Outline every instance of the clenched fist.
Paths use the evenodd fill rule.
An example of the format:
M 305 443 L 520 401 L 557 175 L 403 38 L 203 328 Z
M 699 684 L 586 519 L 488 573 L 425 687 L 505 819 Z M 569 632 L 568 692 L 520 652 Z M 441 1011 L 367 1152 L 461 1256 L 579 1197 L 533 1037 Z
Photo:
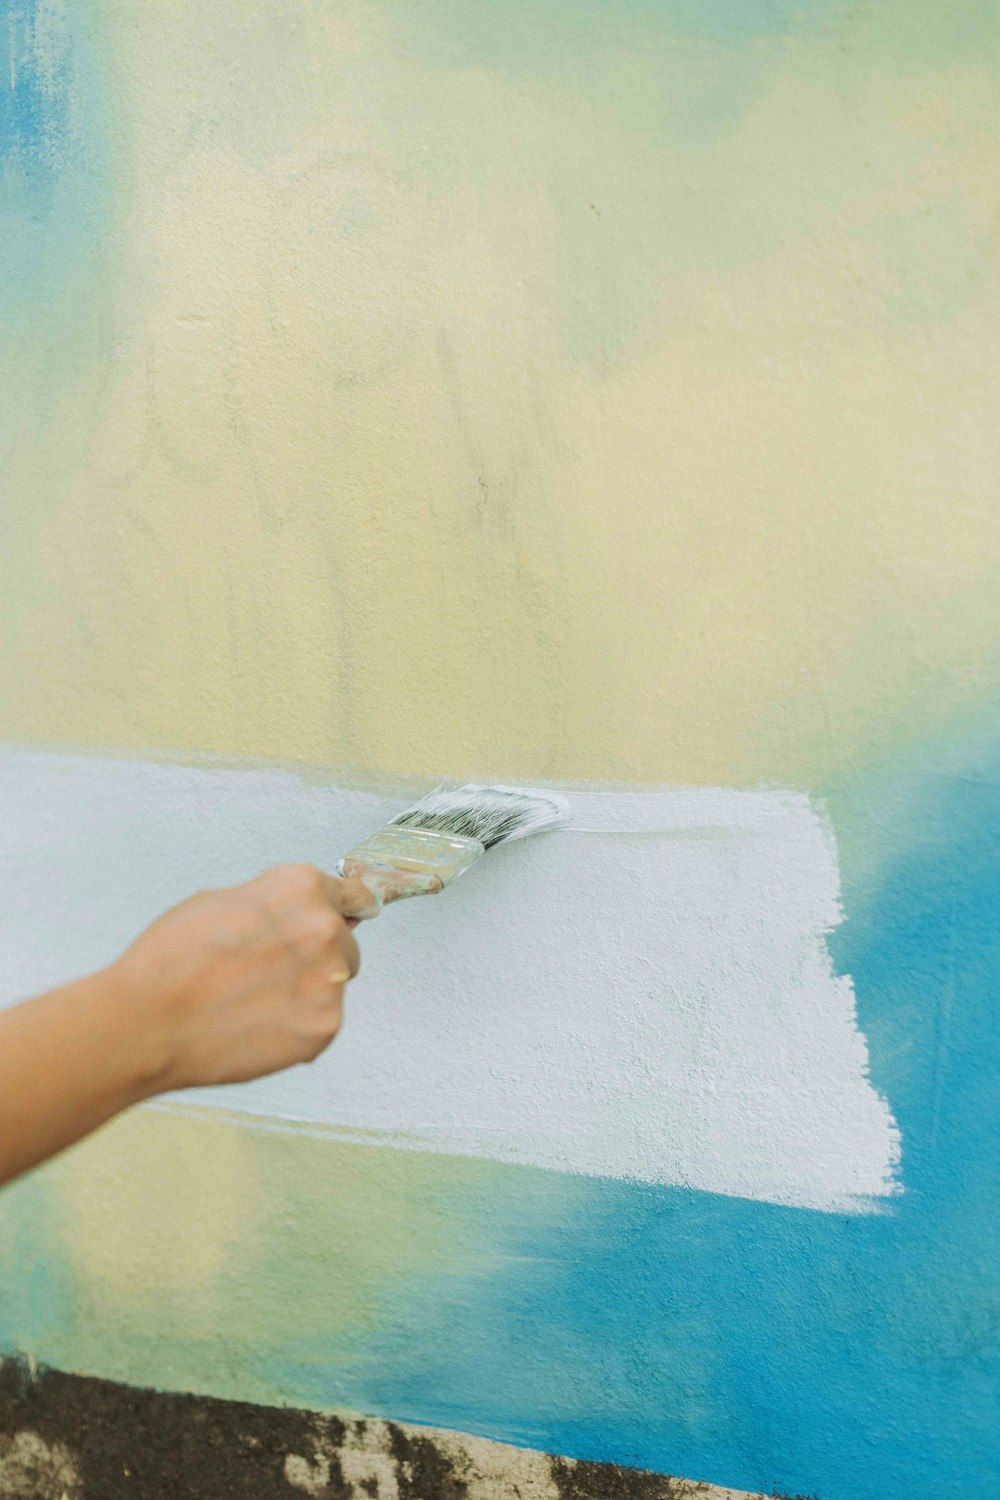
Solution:
M 132 1104 L 169 1090 L 249 1080 L 316 1057 L 334 1038 L 342 1021 L 345 986 L 358 971 L 360 959 L 352 928 L 359 919 L 377 915 L 382 904 L 361 881 L 331 877 L 306 864 L 274 867 L 241 886 L 198 893 L 160 917 L 108 968 L 0 1012 L 0 1184 L 57 1152 Z
M 335 1037 L 342 1023 L 344 987 L 358 972 L 361 957 L 350 924 L 374 913 L 372 894 L 360 881 L 338 879 L 309 865 L 275 866 L 240 887 L 200 892 L 158 918 L 111 968 L 131 1005 L 145 1008 L 151 1022 L 150 1041 L 160 1090 L 246 1081 L 316 1057 Z

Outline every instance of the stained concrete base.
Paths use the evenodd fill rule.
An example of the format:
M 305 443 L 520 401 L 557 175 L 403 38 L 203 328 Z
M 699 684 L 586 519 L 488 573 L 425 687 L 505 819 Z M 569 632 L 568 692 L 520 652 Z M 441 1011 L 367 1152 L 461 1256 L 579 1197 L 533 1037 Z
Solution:
M 448 1431 L 185 1395 L 159 1393 L 51 1370 L 32 1373 L 20 1362 L 0 1363 L 0 1497 L 4 1500 L 205 1500 L 298 1500 L 305 1496 L 334 1500 L 756 1500 L 740 1491 L 608 1465 L 579 1462 Z

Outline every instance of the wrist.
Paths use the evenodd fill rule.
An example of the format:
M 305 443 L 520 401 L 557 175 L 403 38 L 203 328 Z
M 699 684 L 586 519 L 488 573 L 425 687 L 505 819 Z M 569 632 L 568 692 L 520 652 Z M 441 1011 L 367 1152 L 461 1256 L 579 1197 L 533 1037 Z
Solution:
M 172 1059 L 167 1028 L 155 999 L 146 994 L 124 958 L 119 959 L 91 978 L 105 1020 L 110 1048 L 119 1060 L 120 1084 L 127 1104 L 134 1104 L 154 1096 L 169 1087 Z

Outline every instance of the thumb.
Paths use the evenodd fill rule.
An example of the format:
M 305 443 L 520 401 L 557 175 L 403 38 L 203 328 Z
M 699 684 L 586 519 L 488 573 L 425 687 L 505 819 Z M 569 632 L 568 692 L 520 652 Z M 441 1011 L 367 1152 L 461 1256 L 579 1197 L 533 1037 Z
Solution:
M 372 890 L 359 879 L 328 876 L 326 893 L 332 907 L 352 923 L 378 916 L 382 908 L 382 903 Z

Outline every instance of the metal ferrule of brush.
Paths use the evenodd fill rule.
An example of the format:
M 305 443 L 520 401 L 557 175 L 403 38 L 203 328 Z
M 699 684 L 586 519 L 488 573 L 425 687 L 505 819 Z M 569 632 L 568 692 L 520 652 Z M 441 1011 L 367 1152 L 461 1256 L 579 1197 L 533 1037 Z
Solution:
M 476 838 L 397 825 L 387 825 L 354 848 L 341 862 L 340 870 L 343 875 L 359 879 L 370 888 L 381 903 L 412 895 L 437 893 L 464 873 L 485 853 L 485 846 Z

